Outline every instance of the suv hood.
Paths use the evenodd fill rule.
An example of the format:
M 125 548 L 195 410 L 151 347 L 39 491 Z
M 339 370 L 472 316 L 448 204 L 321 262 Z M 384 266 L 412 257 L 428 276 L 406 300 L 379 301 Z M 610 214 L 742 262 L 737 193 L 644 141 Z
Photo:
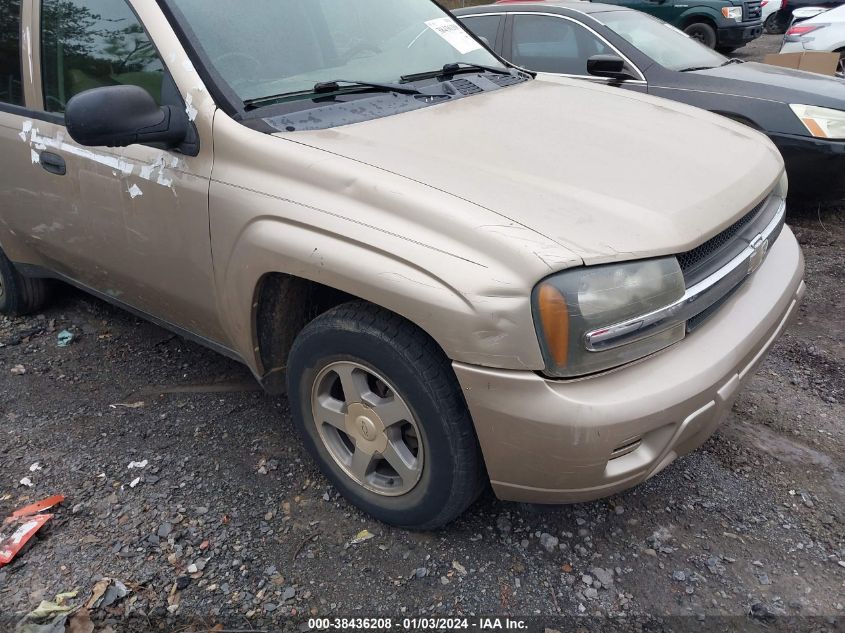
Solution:
M 783 162 L 776 148 L 761 133 L 690 106 L 575 80 L 563 84 L 535 81 L 401 114 L 325 130 L 276 134 L 280 137 L 397 174 L 499 214 L 505 226 L 521 225 L 557 242 L 589 264 L 685 252 L 713 236 L 747 212 L 777 185 L 783 171 Z

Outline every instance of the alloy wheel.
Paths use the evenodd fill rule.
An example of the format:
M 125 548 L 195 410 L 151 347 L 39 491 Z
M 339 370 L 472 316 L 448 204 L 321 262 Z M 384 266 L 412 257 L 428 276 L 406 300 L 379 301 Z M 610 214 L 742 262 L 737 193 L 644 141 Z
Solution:
M 312 413 L 320 437 L 329 454 L 342 470 L 358 484 L 375 493 L 386 496 L 397 496 L 408 493 L 417 485 L 423 470 L 424 460 L 423 446 L 418 425 L 409 407 L 388 381 L 371 369 L 352 361 L 338 361 L 328 365 L 319 373 L 313 385 L 311 397 Z

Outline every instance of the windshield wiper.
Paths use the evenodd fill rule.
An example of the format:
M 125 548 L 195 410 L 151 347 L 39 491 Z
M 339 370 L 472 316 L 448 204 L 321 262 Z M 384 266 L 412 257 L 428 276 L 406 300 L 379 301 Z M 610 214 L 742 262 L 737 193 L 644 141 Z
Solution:
M 498 67 L 465 62 L 455 62 L 445 64 L 441 69 L 437 70 L 411 74 L 401 76 L 401 81 L 412 81 L 440 76 L 447 74 L 453 74 L 477 71 L 485 71 L 500 74 L 511 75 L 511 69 L 504 67 Z
M 363 88 L 381 92 L 393 92 L 410 95 L 422 94 L 420 90 L 405 85 L 389 83 L 383 83 L 339 79 L 316 83 L 311 90 L 297 91 L 244 100 L 244 105 L 247 110 L 254 109 L 270 103 L 290 97 L 297 97 L 318 94 L 316 95 L 338 92 L 347 89 L 355 90 Z
M 691 67 L 682 69 L 678 72 L 690 72 L 704 70 L 709 70 L 715 68 L 714 66 L 701 66 L 699 67 Z
M 729 59 L 720 66 L 725 66 L 738 63 L 745 63 L 745 60 L 734 58 L 730 58 L 732 59 Z
M 402 94 L 421 94 L 420 90 L 415 88 L 393 83 L 384 83 L 337 79 L 331 81 L 315 83 L 314 90 L 315 93 L 328 93 L 337 91 L 347 87 L 352 88 L 370 88 L 387 92 L 396 92 Z

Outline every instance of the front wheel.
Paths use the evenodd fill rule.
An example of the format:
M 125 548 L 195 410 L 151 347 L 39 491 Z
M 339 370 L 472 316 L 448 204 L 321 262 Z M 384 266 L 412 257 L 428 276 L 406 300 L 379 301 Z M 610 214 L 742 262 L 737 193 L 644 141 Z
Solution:
M 683 31 L 692 38 L 697 40 L 709 48 L 713 49 L 716 46 L 717 40 L 716 32 L 714 28 L 708 24 L 703 22 L 696 22 L 687 26 Z
M 363 301 L 339 306 L 316 318 L 300 332 L 291 350 L 288 365 L 288 392 L 293 416 L 308 449 L 333 485 L 353 503 L 381 521 L 404 528 L 433 529 L 445 525 L 465 510 L 483 489 L 484 473 L 483 462 L 467 407 L 448 358 L 431 338 L 407 320 Z

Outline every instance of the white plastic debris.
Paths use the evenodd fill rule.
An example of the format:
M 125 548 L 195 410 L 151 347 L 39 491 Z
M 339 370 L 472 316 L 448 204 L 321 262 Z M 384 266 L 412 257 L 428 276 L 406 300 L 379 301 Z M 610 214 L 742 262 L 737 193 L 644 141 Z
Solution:
M 149 461 L 146 459 L 142 461 L 133 461 L 129 463 L 127 469 L 132 469 L 136 468 L 143 469 L 148 465 Z
M 369 531 L 365 529 L 356 534 L 356 535 L 350 542 L 351 545 L 359 544 L 369 540 L 376 536 Z
M 115 403 L 108 406 L 112 409 L 124 408 L 131 409 L 137 409 L 142 407 L 146 404 L 142 401 L 138 402 L 132 403 Z

